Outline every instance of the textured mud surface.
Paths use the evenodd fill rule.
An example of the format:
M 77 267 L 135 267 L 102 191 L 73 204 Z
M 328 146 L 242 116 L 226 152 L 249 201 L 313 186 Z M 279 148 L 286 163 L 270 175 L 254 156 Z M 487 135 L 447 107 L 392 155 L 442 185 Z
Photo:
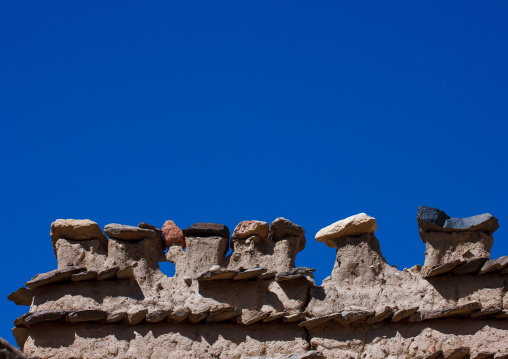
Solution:
M 313 268 L 295 268 L 295 256 L 306 246 L 305 230 L 284 218 L 278 218 L 270 224 L 259 221 L 242 221 L 232 233 L 224 225 L 200 222 L 182 231 L 173 221 L 167 221 L 161 229 L 142 222 L 138 227 L 110 224 L 102 231 L 96 223 L 89 220 L 56 220 L 51 227 L 51 238 L 59 264 L 56 270 L 38 275 L 8 297 L 18 305 L 30 305 L 29 312 L 14 321 L 13 333 L 19 346 L 28 357 L 49 358 L 410 358 L 508 358 L 508 257 L 490 260 L 494 232 L 498 227 L 497 219 L 489 214 L 462 219 L 451 217 L 437 209 L 423 206 L 418 209 L 417 220 L 421 238 L 426 244 L 426 264 L 401 271 L 387 264 L 381 252 L 380 244 L 374 233 L 377 228 L 376 220 L 365 214 L 355 215 L 327 226 L 316 235 L 316 239 L 337 250 L 336 262 L 330 276 L 318 287 L 312 279 Z M 169 278 L 158 269 L 161 260 L 175 263 L 175 275 Z M 233 253 L 225 256 L 230 246 Z

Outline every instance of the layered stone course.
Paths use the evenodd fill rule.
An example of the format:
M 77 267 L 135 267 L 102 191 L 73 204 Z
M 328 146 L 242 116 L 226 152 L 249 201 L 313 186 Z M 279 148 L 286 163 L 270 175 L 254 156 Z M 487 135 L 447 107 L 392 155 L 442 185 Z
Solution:
M 30 306 L 29 312 L 14 320 L 13 332 L 19 346 L 28 357 L 49 358 L 495 358 L 508 357 L 508 256 L 490 260 L 494 232 L 498 227 L 497 219 L 489 214 L 460 219 L 454 218 L 435 208 L 420 206 L 417 213 L 419 233 L 426 246 L 425 264 L 400 271 L 385 262 L 376 236 L 376 219 L 363 213 L 336 222 L 317 232 L 316 239 L 336 249 L 336 260 L 331 275 L 318 287 L 313 280 L 314 268 L 295 267 L 296 254 L 305 248 L 306 238 L 303 228 L 280 216 L 270 224 L 260 221 L 242 221 L 231 234 L 225 225 L 200 222 L 182 230 L 170 219 L 160 228 L 143 222 L 136 227 L 118 224 L 105 225 L 104 232 L 91 220 L 56 220 L 51 227 L 51 236 L 58 262 L 58 269 L 37 275 L 8 297 L 17 304 Z M 169 261 L 175 264 L 175 276 L 169 277 L 160 271 L 159 262 Z

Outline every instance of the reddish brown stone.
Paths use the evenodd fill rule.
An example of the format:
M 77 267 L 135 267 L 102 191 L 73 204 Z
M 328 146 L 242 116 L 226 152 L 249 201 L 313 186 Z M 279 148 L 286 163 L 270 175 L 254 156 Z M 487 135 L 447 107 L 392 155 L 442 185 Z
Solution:
M 186 246 L 185 238 L 180 228 L 171 220 L 167 220 L 162 227 L 162 231 L 164 239 L 166 246 L 177 245 L 181 245 L 184 249 Z
M 267 237 L 269 233 L 269 227 L 268 223 L 262 221 L 253 220 L 249 221 L 243 221 L 238 224 L 235 229 L 233 233 L 232 238 L 239 239 L 244 239 L 254 235 L 256 235 L 262 238 Z

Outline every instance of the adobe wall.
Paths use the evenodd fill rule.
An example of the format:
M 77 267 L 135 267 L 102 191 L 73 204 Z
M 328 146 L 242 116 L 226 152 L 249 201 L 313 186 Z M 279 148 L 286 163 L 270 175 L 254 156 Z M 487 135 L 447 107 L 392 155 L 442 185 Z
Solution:
M 58 263 L 58 269 L 36 276 L 8 297 L 17 304 L 30 306 L 29 312 L 14 321 L 13 333 L 19 346 L 28 357 L 51 358 L 508 358 L 508 256 L 490 260 L 494 232 L 498 227 L 497 219 L 488 214 L 466 218 L 452 218 L 438 209 L 420 206 L 417 218 L 421 239 L 426 243 L 426 264 L 400 271 L 386 263 L 374 233 L 377 227 L 376 220 L 364 214 L 349 217 L 320 230 L 314 238 L 336 249 L 337 257 L 331 275 L 318 287 L 312 279 L 313 269 L 305 267 L 295 268 L 295 257 L 305 246 L 305 230 L 282 217 L 269 224 L 258 221 L 241 221 L 231 236 L 228 228 L 220 224 L 198 223 L 182 231 L 170 220 L 160 229 L 142 222 L 138 227 L 110 224 L 102 230 L 91 220 L 56 220 L 51 227 L 51 237 Z M 158 269 L 161 260 L 175 263 L 175 276 L 168 277 Z M 230 245 L 233 253 L 226 257 Z

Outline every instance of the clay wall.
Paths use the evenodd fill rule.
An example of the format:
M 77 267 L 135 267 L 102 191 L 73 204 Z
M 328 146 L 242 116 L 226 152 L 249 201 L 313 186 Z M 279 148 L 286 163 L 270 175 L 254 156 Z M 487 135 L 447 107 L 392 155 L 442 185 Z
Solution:
M 58 269 L 37 275 L 8 297 L 17 304 L 29 306 L 28 312 L 14 321 L 13 333 L 19 346 L 28 357 L 47 358 L 508 358 L 508 256 L 490 260 L 494 232 L 498 227 L 497 219 L 488 214 L 466 218 L 452 218 L 438 209 L 423 206 L 418 209 L 417 220 L 421 238 L 426 244 L 426 264 L 401 271 L 386 263 L 375 235 L 376 220 L 364 214 L 352 216 L 324 228 L 316 234 L 316 240 L 336 249 L 336 261 L 331 274 L 318 287 L 313 280 L 313 269 L 305 267 L 295 268 L 295 256 L 305 248 L 305 230 L 282 217 L 269 224 L 258 221 L 242 221 L 230 235 L 229 229 L 221 224 L 198 223 L 182 231 L 170 220 L 160 229 L 143 222 L 137 227 L 111 224 L 102 229 L 91 220 L 56 220 L 51 227 L 51 237 L 58 263 Z M 159 270 L 161 260 L 175 263 L 175 276 L 169 277 Z

